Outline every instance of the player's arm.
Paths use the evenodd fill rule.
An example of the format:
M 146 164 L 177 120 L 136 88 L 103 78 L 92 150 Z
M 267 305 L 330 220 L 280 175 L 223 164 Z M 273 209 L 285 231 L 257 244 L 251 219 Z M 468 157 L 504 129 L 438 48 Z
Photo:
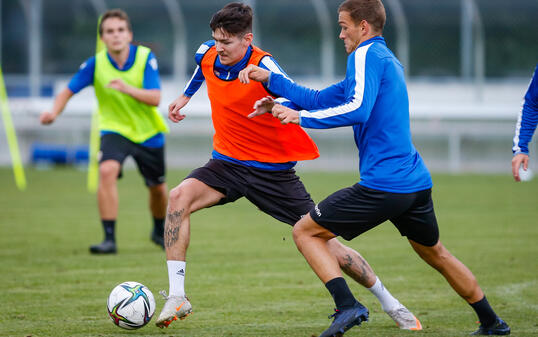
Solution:
M 161 89 L 149 89 L 137 88 L 126 83 L 121 79 L 113 79 L 108 83 L 107 87 L 111 88 L 128 95 L 141 102 L 148 105 L 154 106 L 158 106 L 160 102 L 161 94 Z
M 53 123 L 55 120 L 61 113 L 64 109 L 66 105 L 69 100 L 74 94 L 70 89 L 66 87 L 56 96 L 53 105 L 52 109 L 49 111 L 43 111 L 40 116 L 40 120 L 41 124 L 46 125 Z
M 519 171 L 522 164 L 525 171 L 528 169 L 529 153 L 528 145 L 531 141 L 537 125 L 538 123 L 538 66 L 537 66 L 524 99 L 524 103 L 517 122 L 513 149 L 514 156 L 512 160 L 512 170 L 513 176 L 516 181 L 520 181 Z
M 143 83 L 142 88 L 132 86 L 119 79 L 114 79 L 108 83 L 107 87 L 114 89 L 130 96 L 142 103 L 152 106 L 158 106 L 161 98 L 161 93 L 160 80 L 157 60 L 152 52 L 150 52 L 147 59 L 144 71 Z
M 245 84 L 252 80 L 264 83 L 264 85 L 269 91 L 277 96 L 284 97 L 292 102 L 298 107 L 308 110 L 330 107 L 341 102 L 345 99 L 345 90 L 343 81 L 322 90 L 316 90 L 304 87 L 297 84 L 287 76 L 270 69 L 265 69 L 261 66 L 250 65 L 239 73 L 239 80 Z
M 182 108 L 187 105 L 191 98 L 199 89 L 205 80 L 203 73 L 200 66 L 203 58 L 208 50 L 214 45 L 214 41 L 206 41 L 199 47 L 195 55 L 195 61 L 197 66 L 188 82 L 185 87 L 182 94 L 171 103 L 168 108 L 169 116 L 168 116 L 170 120 L 176 123 L 184 119 L 187 116 L 181 113 Z
M 53 123 L 57 117 L 61 114 L 70 98 L 84 88 L 93 83 L 95 66 L 95 57 L 91 57 L 81 65 L 77 73 L 73 76 L 68 85 L 67 88 L 64 89 L 56 96 L 51 110 L 43 111 L 40 116 L 40 123 L 46 125 Z
M 353 125 L 366 122 L 369 117 L 377 96 L 381 79 L 384 69 L 383 60 L 375 57 L 366 58 L 366 55 L 353 53 L 348 60 L 346 76 L 345 80 L 340 85 L 352 88 L 343 102 L 326 108 L 311 110 L 301 110 L 298 114 L 298 122 L 302 127 L 319 129 L 340 127 Z M 289 112 L 285 113 L 277 111 L 281 121 L 288 120 L 292 122 L 297 121 L 296 113 Z M 301 95 L 307 95 L 311 89 L 297 89 L 297 91 L 290 91 L 290 95 L 298 94 Z M 315 90 L 309 93 L 315 95 Z M 277 107 L 281 110 L 286 110 L 285 108 Z M 293 101 L 298 101 L 291 97 L 289 97 Z M 288 89 L 292 90 L 292 86 Z

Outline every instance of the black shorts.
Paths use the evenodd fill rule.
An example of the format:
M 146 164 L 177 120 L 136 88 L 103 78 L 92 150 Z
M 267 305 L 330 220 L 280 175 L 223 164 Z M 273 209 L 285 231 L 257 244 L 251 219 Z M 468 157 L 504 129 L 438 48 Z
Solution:
M 194 178 L 200 181 L 225 195 L 216 205 L 221 205 L 235 201 L 241 197 L 245 197 L 262 211 L 280 221 L 293 225 L 314 207 L 314 202 L 293 169 L 277 171 L 259 169 L 231 163 L 223 160 L 211 159 L 205 166 L 195 169 L 185 179 Z
M 402 236 L 426 246 L 433 246 L 439 241 L 439 232 L 431 195 L 431 189 L 406 194 L 392 193 L 367 188 L 358 184 L 338 191 L 322 201 L 311 210 L 310 214 L 313 220 L 336 235 L 341 236 L 346 240 L 350 240 L 388 220 L 394 224 Z
M 123 166 L 124 161 L 130 154 L 135 161 L 141 174 L 145 180 L 145 184 L 149 187 L 155 186 L 165 182 L 165 171 L 164 146 L 160 148 L 149 148 L 133 142 L 119 134 L 111 133 L 101 136 L 100 153 L 99 163 L 109 160 L 114 160 L 118 162 Z M 118 178 L 122 177 L 122 171 L 121 169 Z

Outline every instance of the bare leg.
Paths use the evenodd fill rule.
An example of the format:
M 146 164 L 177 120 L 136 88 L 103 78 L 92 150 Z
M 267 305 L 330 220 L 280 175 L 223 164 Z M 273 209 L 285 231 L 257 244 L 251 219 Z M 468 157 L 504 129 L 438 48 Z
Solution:
M 190 178 L 185 180 L 175 188 L 170 191 L 169 202 L 165 225 L 165 232 L 164 236 L 169 280 L 169 295 L 165 304 L 157 320 L 156 325 L 162 328 L 167 326 L 176 319 L 183 319 L 192 312 L 192 307 L 185 295 L 184 284 L 186 261 L 186 254 L 190 239 L 190 214 L 200 209 L 208 207 L 215 204 L 225 195 L 194 178 Z
M 367 288 L 371 288 L 376 282 L 376 275 L 368 263 L 358 252 L 351 248 L 346 246 L 334 238 L 327 241 L 330 253 L 335 256 L 341 269 L 349 276 L 353 278 L 357 282 Z
M 298 249 L 303 255 L 313 270 L 324 284 L 333 279 L 342 276 L 339 264 L 336 258 L 331 252 L 326 242 L 336 237 L 331 232 L 315 223 L 309 214 L 307 214 L 296 223 L 293 230 L 293 237 Z
M 431 247 L 425 246 L 411 240 L 409 240 L 410 244 L 420 257 L 431 266 L 441 273 L 445 278 L 453 289 L 464 299 L 469 303 L 474 303 L 480 300 L 484 297 L 484 293 L 479 286 L 476 279 L 470 270 L 462 263 L 457 259 L 444 247 L 440 241 L 435 245 Z
M 118 202 L 117 178 L 121 168 L 120 163 L 114 160 L 106 160 L 99 165 L 99 182 L 97 195 L 98 201 L 98 206 L 101 219 L 110 220 L 114 220 L 117 218 L 118 210 Z
M 167 197 L 167 186 L 165 182 L 161 184 L 149 187 L 149 203 L 151 212 L 153 217 L 159 219 L 164 219 L 166 215 L 167 201 L 168 201 Z
M 313 221 L 308 214 L 296 224 L 294 228 L 294 239 L 298 248 L 321 280 L 326 284 L 330 280 L 342 276 L 338 267 L 360 284 L 365 287 L 377 297 L 383 309 L 396 323 L 401 329 L 414 330 L 422 330 L 421 322 L 385 288 L 365 259 L 356 251 L 344 245 L 337 240 L 334 235 Z
M 215 204 L 225 196 L 223 194 L 196 179 L 185 179 L 180 185 L 170 191 L 168 208 L 165 225 L 165 245 L 167 260 L 172 260 L 185 261 L 186 257 L 186 253 L 190 240 L 190 214 L 200 209 L 208 207 Z

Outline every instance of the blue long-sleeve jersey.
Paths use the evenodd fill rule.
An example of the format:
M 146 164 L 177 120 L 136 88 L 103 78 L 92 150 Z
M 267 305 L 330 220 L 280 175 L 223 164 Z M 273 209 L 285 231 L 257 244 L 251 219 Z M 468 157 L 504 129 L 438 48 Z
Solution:
M 519 114 L 513 141 L 514 145 L 512 150 L 514 154 L 523 153 L 528 155 L 529 153 L 528 145 L 531 141 L 538 122 L 538 63 L 537 65 L 524 99 L 521 110 Z
M 395 193 L 411 193 L 433 187 L 431 177 L 421 157 L 411 141 L 408 95 L 404 77 L 403 67 L 386 45 L 383 37 L 375 37 L 362 43 L 348 57 L 346 76 L 343 81 L 320 91 L 310 89 L 299 86 L 283 76 L 271 72 L 268 86 L 269 90 L 290 100 L 305 110 L 300 111 L 300 123 L 302 127 L 318 129 L 353 126 L 355 141 L 359 151 L 360 184 L 368 188 Z

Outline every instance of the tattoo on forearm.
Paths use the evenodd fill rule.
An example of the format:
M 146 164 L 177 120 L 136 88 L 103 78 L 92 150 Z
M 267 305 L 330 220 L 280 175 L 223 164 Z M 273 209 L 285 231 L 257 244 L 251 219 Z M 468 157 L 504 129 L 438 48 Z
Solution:
M 167 214 L 167 217 L 165 225 L 165 232 L 164 236 L 166 249 L 172 246 L 178 241 L 179 235 L 179 231 L 183 213 L 184 213 L 184 209 L 180 209 L 182 210 L 172 212 Z

